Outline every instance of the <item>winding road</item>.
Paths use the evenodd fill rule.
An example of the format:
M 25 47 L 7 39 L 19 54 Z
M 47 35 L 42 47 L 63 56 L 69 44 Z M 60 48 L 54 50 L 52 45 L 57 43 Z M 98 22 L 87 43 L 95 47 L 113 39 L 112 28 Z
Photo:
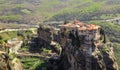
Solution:
M 45 56 L 35 53 L 21 53 L 20 52 L 16 53 L 17 56 L 24 57 L 32 57 L 30 56 L 35 57 L 48 59 L 51 57 L 49 56 Z
M 0 33 L 6 32 L 17 31 L 22 31 L 31 30 L 35 30 L 37 28 L 26 28 L 22 29 L 5 29 L 0 31 Z

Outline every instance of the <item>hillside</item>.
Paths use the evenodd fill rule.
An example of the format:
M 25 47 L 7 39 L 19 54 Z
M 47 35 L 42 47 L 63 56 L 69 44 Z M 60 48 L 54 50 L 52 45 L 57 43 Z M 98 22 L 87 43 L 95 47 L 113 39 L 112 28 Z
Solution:
M 115 1 L 111 0 L 88 0 L 86 1 L 80 1 L 74 4 L 73 2 L 70 6 L 69 6 L 66 8 L 65 8 L 55 15 L 54 15 L 52 19 L 55 20 L 74 20 L 76 18 L 80 20 L 85 21 L 95 19 L 106 19 L 114 17 L 119 17 L 120 9 L 119 11 L 120 5 L 119 6 L 120 1 L 118 0 L 113 0 Z
M 48 20 L 52 20 L 56 21 L 61 20 L 72 20 L 76 18 L 80 20 L 84 20 L 97 19 L 104 19 L 113 17 L 117 17 L 120 16 L 120 1 L 118 0 L 86 0 L 51 0 L 51 3 L 50 0 L 0 0 L 0 21 L 7 23 L 15 22 L 16 23 L 38 23 L 42 21 Z
M 119 66 L 119 70 L 120 68 L 120 45 L 120 26 L 111 22 L 100 22 L 97 20 L 110 19 L 108 18 L 120 17 L 120 0 L 0 0 L 0 29 L 11 28 L 26 28 L 31 26 L 23 25 L 21 24 L 38 24 L 44 21 L 71 21 L 75 19 L 77 19 L 83 21 L 90 21 L 87 23 L 94 23 L 101 26 L 105 32 L 106 36 L 106 40 L 110 40 L 111 43 L 112 41 L 112 46 L 114 47 L 114 51 L 116 59 L 114 59 L 115 61 L 117 60 Z M 40 55 L 44 55 L 44 56 L 52 54 L 52 52 L 51 48 L 45 48 L 48 46 L 45 46 L 45 47 L 39 44 L 43 42 L 39 42 L 35 34 L 35 38 L 31 31 L 18 31 L 16 32 L 12 31 L 14 32 L 9 32 L 1 33 L 0 36 L 0 43 L 3 44 L 7 42 L 7 40 L 11 39 L 15 37 L 19 38 L 20 39 L 24 42 L 21 49 L 20 48 L 19 52 L 27 53 L 26 52 L 34 53 L 32 52 L 40 53 Z M 46 61 L 42 59 L 34 57 L 25 57 L 27 58 L 22 58 L 20 59 L 23 64 L 23 67 L 26 69 L 31 69 L 36 70 L 34 69 L 43 67 L 41 68 L 47 67 L 48 63 L 46 63 Z M 81 60 L 80 59 L 78 55 L 73 54 L 71 55 L 75 55 L 75 58 L 78 59 L 78 63 L 83 61 L 85 59 Z M 72 50 L 75 50 L 81 52 L 76 48 L 72 47 L 72 49 L 68 51 L 70 52 L 77 53 Z M 43 38 L 48 40 L 51 35 L 48 34 L 49 35 L 43 35 L 42 37 L 48 36 L 48 38 Z M 57 47 L 57 51 L 59 51 L 58 44 L 55 46 L 55 50 Z M 72 62 L 74 67 L 77 63 Z M 67 54 L 69 52 L 62 52 L 62 54 L 66 53 Z M 3 23 L 12 23 L 10 24 L 1 24 Z M 64 57 L 63 60 L 64 62 L 60 62 L 62 63 L 66 62 L 66 60 L 64 61 Z M 102 50 L 106 50 L 109 51 L 106 48 Z M 4 63 L 5 65 L 5 63 L 4 59 L 2 63 Z M 2 59 L 1 55 L 0 54 L 0 59 Z M 47 33 L 39 33 L 41 34 L 45 34 Z M 55 37 L 57 38 L 57 34 L 54 35 L 56 35 Z M 0 46 L 0 50 L 1 48 L 3 46 Z M 110 55 L 113 56 L 114 56 L 114 54 Z M 67 65 L 69 64 L 65 64 L 65 66 Z M 41 28 L 40 31 L 42 31 Z M 64 39 L 63 43 L 65 41 Z M 66 47 L 69 48 L 69 47 L 70 46 Z

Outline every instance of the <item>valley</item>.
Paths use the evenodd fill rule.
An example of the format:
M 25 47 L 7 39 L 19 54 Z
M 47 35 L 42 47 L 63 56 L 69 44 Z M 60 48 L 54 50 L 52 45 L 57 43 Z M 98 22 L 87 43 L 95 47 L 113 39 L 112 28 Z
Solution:
M 57 68 L 61 69 L 62 70 L 78 70 L 76 69 L 83 70 L 90 70 L 90 68 L 98 69 L 103 70 L 117 70 L 117 66 L 120 70 L 120 15 L 120 0 L 0 0 L 0 63 L 0 70 L 17 70 L 19 67 L 19 70 L 58 70 Z M 85 23 L 85 26 L 90 25 L 96 25 L 100 26 L 103 30 L 103 32 L 100 39 L 96 41 L 92 40 L 89 42 L 86 41 L 83 36 L 79 34 L 80 38 L 79 43 L 78 42 L 77 34 L 74 33 L 75 29 L 73 29 L 74 36 L 71 38 L 68 37 L 70 33 L 72 31 L 69 27 L 62 30 L 61 25 L 67 24 L 68 23 L 72 23 L 71 27 L 78 26 L 78 27 L 83 25 L 84 24 L 76 25 L 78 24 L 73 25 L 75 21 L 76 20 L 81 21 L 78 23 Z M 97 49 L 92 47 L 92 52 L 91 50 L 90 52 L 91 48 L 89 50 L 87 44 L 90 44 L 89 47 L 92 45 L 96 47 L 96 42 L 100 42 L 104 48 L 101 48 L 97 47 Z M 116 69 L 110 69 L 113 67 L 110 68 L 109 64 L 112 64 L 116 66 Z M 88 62 L 93 59 L 93 65 L 96 64 L 95 66 L 91 67 L 90 63 Z M 107 64 L 107 59 L 112 62 Z M 105 41 L 109 43 L 104 43 L 101 41 L 105 40 Z M 78 44 L 83 44 L 79 46 L 82 48 L 78 48 Z M 85 43 L 83 42 L 81 41 L 85 41 Z M 95 45 L 91 44 L 94 43 Z M 84 29 L 83 32 L 84 34 Z M 86 50 L 88 51 L 83 51 Z

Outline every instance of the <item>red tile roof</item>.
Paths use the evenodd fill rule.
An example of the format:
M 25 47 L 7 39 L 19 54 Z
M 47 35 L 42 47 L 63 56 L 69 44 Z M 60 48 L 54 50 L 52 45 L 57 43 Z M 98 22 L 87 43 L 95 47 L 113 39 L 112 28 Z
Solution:
M 76 20 L 72 23 L 76 25 L 83 26 L 84 24 L 84 23 L 77 20 Z
M 96 30 L 101 27 L 95 24 L 91 24 L 85 25 L 86 24 L 77 20 L 76 20 L 72 23 L 68 23 L 64 25 L 60 25 L 63 27 L 72 28 L 78 28 L 78 30 Z

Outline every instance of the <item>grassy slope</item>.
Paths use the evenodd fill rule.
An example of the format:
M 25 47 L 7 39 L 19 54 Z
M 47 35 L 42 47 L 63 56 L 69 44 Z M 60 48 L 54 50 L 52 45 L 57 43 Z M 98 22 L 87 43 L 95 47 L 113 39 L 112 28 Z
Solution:
M 76 18 L 78 19 L 85 20 L 90 19 L 94 19 L 98 18 L 100 19 L 113 17 L 120 16 L 119 12 L 120 4 L 119 6 L 120 1 L 118 0 L 113 0 L 115 1 L 109 0 L 104 0 L 106 1 L 102 0 L 51 0 L 53 1 L 47 0 L 20 0 L 22 1 L 18 0 L 0 0 L 0 12 L 1 10 L 0 15 L 0 19 L 4 20 L 4 21 L 8 20 L 6 21 L 12 21 L 10 20 L 17 21 L 23 21 L 27 23 L 32 23 L 29 21 L 34 20 L 35 22 L 33 23 L 36 23 L 43 20 L 49 20 L 47 19 L 56 20 L 62 20 L 67 19 L 72 20 Z M 106 14 L 107 12 L 107 16 Z
M 64 6 L 64 4 L 68 6 L 64 8 L 63 8 L 54 14 L 52 18 L 54 20 L 66 20 L 64 19 L 69 20 L 74 20 L 76 18 L 80 20 L 84 20 L 95 19 L 101 19 L 115 17 L 119 16 L 120 11 L 119 13 L 120 4 L 119 6 L 120 1 L 119 0 L 117 4 L 116 2 L 117 0 L 111 2 L 110 0 L 105 0 L 107 1 L 101 0 L 102 1 L 98 0 L 99 1 L 95 0 L 88 0 L 82 1 L 84 0 L 78 1 L 80 0 L 74 1 L 72 0 L 67 3 L 63 3 Z M 109 4 L 110 3 L 112 4 Z

